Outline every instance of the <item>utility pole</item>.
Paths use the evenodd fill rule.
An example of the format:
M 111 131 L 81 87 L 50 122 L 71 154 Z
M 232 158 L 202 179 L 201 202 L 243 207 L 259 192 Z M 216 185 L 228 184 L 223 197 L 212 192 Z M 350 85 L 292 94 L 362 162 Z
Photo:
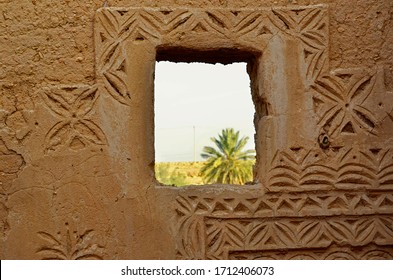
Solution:
M 194 149 L 194 164 L 196 161 L 196 135 L 195 137 L 196 133 L 195 130 L 195 126 L 193 126 L 193 135 Z

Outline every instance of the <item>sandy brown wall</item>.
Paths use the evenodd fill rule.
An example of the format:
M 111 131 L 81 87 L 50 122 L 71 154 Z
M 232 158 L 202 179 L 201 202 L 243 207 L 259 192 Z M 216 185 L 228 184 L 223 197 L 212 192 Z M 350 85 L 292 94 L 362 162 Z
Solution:
M 23 81 L 26 88 L 21 90 L 27 94 L 39 83 L 91 83 L 94 79 L 93 17 L 96 10 L 104 5 L 121 7 L 132 6 L 167 7 L 262 7 L 294 5 L 329 4 L 331 47 L 330 52 L 331 64 L 333 68 L 347 67 L 372 66 L 378 64 L 384 64 L 391 73 L 392 63 L 393 47 L 391 43 L 392 37 L 392 12 L 393 6 L 391 1 L 344 1 L 277 1 L 146 1 L 65 1 L 25 0 L 11 1 L 3 0 L 0 4 L 2 13 L 0 19 L 2 33 L 0 38 L 1 42 L 1 69 L 0 76 L 3 84 L 16 84 Z M 392 88 L 392 80 L 389 74 L 388 85 Z
M 95 258 L 116 259 L 139 258 L 249 258 L 234 245 L 233 252 L 225 247 L 209 252 L 216 245 L 209 229 L 217 227 L 253 230 L 266 222 L 264 218 L 279 219 L 288 224 L 301 217 L 312 224 L 318 220 L 312 215 L 321 215 L 331 230 L 348 216 L 358 219 L 355 232 L 370 221 L 376 225 L 377 233 L 369 239 L 343 237 L 338 233 L 330 237 L 330 242 L 320 241 L 321 251 L 311 252 L 315 258 L 328 258 L 330 252 L 337 250 L 356 258 L 371 258 L 369 252 L 378 251 L 378 246 L 384 246 L 380 258 L 392 258 L 393 230 L 391 222 L 393 179 L 383 179 L 384 171 L 391 168 L 392 124 L 387 122 L 392 118 L 393 64 L 393 4 L 392 0 L 278 1 L 142 1 L 0 0 L 0 258 L 5 259 L 67 258 Z M 353 142 L 360 152 L 348 152 L 352 161 L 363 155 L 349 181 L 342 189 L 335 174 L 333 186 L 312 191 L 306 189 L 296 190 L 284 184 L 281 194 L 267 175 L 269 168 L 279 168 L 278 157 L 269 156 L 269 163 L 258 169 L 258 182 L 249 188 L 217 187 L 178 189 L 156 186 L 151 176 L 153 161 L 151 122 L 143 122 L 154 113 L 151 104 L 135 98 L 127 107 L 106 95 L 101 98 L 102 88 L 96 84 L 100 68 L 94 34 L 96 11 L 103 7 L 137 7 L 202 9 L 207 10 L 216 8 L 257 10 L 272 7 L 288 7 L 327 4 L 328 30 L 328 62 L 326 76 L 345 79 L 349 75 L 329 72 L 338 69 L 363 68 L 350 73 L 354 79 L 364 75 L 370 82 L 359 88 L 364 91 L 374 82 L 377 86 L 368 108 L 379 117 L 365 123 L 380 130 L 380 134 L 374 137 L 374 131 L 366 131 L 367 136 L 345 135 L 344 139 L 331 137 L 332 144 L 329 148 L 316 146 L 314 159 L 322 155 L 322 165 L 344 172 L 339 168 L 352 164 L 336 156 L 339 149 L 350 149 Z M 145 62 L 144 69 L 127 65 L 129 73 L 137 69 L 135 76 L 145 79 L 141 86 L 130 78 L 127 85 L 151 93 L 154 46 L 144 41 L 145 47 L 134 51 L 132 43 L 124 47 L 124 54 Z M 295 85 L 297 93 L 303 93 L 308 81 L 301 75 L 303 59 L 298 39 L 284 37 L 275 43 L 287 50 L 284 62 L 302 65 L 288 70 L 294 78 L 283 79 Z M 313 128 L 302 138 L 288 132 L 295 140 L 277 148 L 285 157 L 289 153 L 302 157 L 302 148 L 307 149 L 312 137 L 321 132 Z M 302 114 L 302 125 L 308 117 L 317 123 L 317 113 L 313 112 L 310 95 L 304 94 L 304 99 L 292 97 L 294 102 L 304 102 L 306 110 L 299 113 L 292 107 L 294 114 Z M 284 256 L 277 253 L 277 246 L 269 244 L 267 238 L 264 244 L 243 246 L 256 250 L 269 249 L 273 257 L 292 258 L 291 251 Z M 261 121 L 261 131 L 274 134 L 279 132 L 280 114 L 273 113 L 268 127 Z M 255 92 L 261 86 L 258 65 L 251 72 Z M 292 249 L 301 252 L 310 240 L 303 236 Z M 70 133 L 84 132 L 82 139 L 68 135 L 67 120 L 74 125 Z M 272 110 L 280 110 L 281 101 L 277 98 Z M 347 240 L 341 248 L 335 247 L 340 239 Z M 314 202 L 319 205 L 305 210 L 306 204 Z M 127 118 L 132 120 L 129 127 L 120 120 Z M 360 246 L 353 256 L 351 246 Z M 279 54 L 267 51 L 268 58 Z M 258 149 L 262 152 L 267 146 L 262 143 Z M 358 176 L 368 177 L 366 184 Z M 264 203 L 269 210 L 262 210 Z M 129 145 L 130 151 L 122 150 Z M 148 143 L 147 148 L 140 143 Z

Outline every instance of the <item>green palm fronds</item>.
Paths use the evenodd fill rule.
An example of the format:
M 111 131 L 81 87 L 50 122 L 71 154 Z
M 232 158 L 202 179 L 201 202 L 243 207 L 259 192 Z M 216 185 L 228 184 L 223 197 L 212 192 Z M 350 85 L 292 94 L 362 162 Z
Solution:
M 233 128 L 227 128 L 222 131 L 218 138 L 210 138 L 217 148 L 205 146 L 201 155 L 203 159 L 207 159 L 206 164 L 201 168 L 201 173 L 205 181 L 209 183 L 234 184 L 243 184 L 252 180 L 253 175 L 252 172 L 253 161 L 255 158 L 255 150 L 243 150 L 249 139 L 249 137 L 243 137 L 239 140 L 239 131 L 235 132 Z

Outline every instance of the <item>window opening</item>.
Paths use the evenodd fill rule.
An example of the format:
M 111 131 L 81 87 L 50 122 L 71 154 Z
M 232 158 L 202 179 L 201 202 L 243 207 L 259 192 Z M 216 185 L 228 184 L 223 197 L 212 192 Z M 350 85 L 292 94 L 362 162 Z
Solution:
M 253 123 L 255 110 L 251 96 L 250 79 L 246 71 L 247 63 L 217 64 L 195 63 L 176 63 L 163 61 L 156 63 L 155 78 L 155 170 L 156 178 L 161 184 L 178 186 L 217 183 L 224 178 L 217 176 L 209 179 L 209 172 L 214 174 L 215 170 L 205 170 L 201 172 L 209 159 L 205 147 L 211 147 L 219 151 L 219 148 L 210 138 L 219 139 L 219 135 L 228 139 L 237 133 L 239 142 L 243 137 L 249 139 L 242 149 L 244 159 L 244 152 L 248 151 L 247 169 L 243 165 L 235 170 L 245 179 L 234 184 L 244 184 L 253 180 L 252 167 L 255 162 L 255 148 L 254 139 L 255 129 Z M 222 170 L 234 169 L 234 167 L 221 165 L 219 171 L 227 178 L 232 173 L 225 174 Z M 242 158 L 242 162 L 234 160 L 235 164 L 245 164 Z M 252 174 L 241 174 L 246 170 L 250 170 Z M 217 165 L 221 160 L 217 160 L 213 165 Z M 226 146 L 230 146 L 229 141 Z M 227 179 L 224 183 L 229 183 Z

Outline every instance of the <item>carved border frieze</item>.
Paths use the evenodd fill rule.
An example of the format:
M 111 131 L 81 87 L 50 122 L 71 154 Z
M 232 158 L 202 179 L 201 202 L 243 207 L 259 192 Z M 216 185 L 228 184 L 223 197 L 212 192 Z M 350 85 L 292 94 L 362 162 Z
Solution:
M 228 250 L 257 250 L 315 248 L 326 248 L 333 244 L 347 244 L 353 246 L 364 246 L 372 243 L 379 245 L 390 245 L 393 241 L 393 219 L 391 215 L 385 216 L 371 216 L 363 215 L 359 217 L 325 217 L 321 219 L 317 217 L 268 219 L 268 218 L 219 219 L 215 218 L 205 218 L 204 223 L 206 230 L 206 250 L 205 254 L 207 259 L 228 259 Z
M 393 194 L 381 193 L 370 194 L 362 193 L 342 193 L 299 194 L 281 195 L 268 194 L 257 198 L 219 198 L 191 196 L 179 196 L 176 202 L 176 208 L 178 223 L 179 240 L 177 248 L 177 257 L 184 259 L 225 259 L 229 258 L 228 252 L 233 251 L 312 248 L 327 248 L 333 244 L 340 244 L 344 242 L 352 246 L 362 246 L 373 243 L 380 245 L 388 245 L 393 244 Z
M 320 149 L 313 149 L 295 148 L 277 152 L 272 161 L 270 170 L 267 176 L 267 187 L 269 191 L 279 192 L 286 191 L 301 191 L 345 189 L 349 190 L 362 189 L 384 191 L 393 191 L 393 148 L 380 146 L 367 149 L 354 148 L 350 147 L 333 147 L 328 153 Z
M 328 69 L 328 26 L 327 7 L 323 5 L 311 6 L 290 8 L 228 9 L 217 8 L 207 9 L 187 9 L 183 8 L 173 9 L 143 8 L 102 8 L 96 13 L 95 30 L 96 64 L 98 83 L 103 92 L 107 92 L 115 99 L 123 104 L 128 105 L 134 93 L 129 91 L 126 84 L 127 74 L 125 68 L 128 58 L 123 49 L 125 42 L 140 42 L 147 41 L 156 46 L 167 45 L 187 47 L 193 40 L 204 41 L 207 47 L 223 47 L 221 46 L 209 46 L 211 36 L 225 44 L 239 49 L 243 48 L 252 49 L 262 52 L 269 41 L 273 36 L 290 37 L 297 39 L 303 47 L 303 58 L 306 65 L 307 79 L 312 83 L 321 72 Z
M 177 216 L 180 222 L 196 215 L 215 217 L 239 218 L 246 217 L 300 217 L 315 216 L 354 215 L 393 214 L 393 193 L 389 192 L 356 192 L 334 191 L 335 192 L 301 193 L 289 193 L 283 194 L 273 193 L 269 193 L 256 197 L 237 197 L 233 196 L 221 197 L 213 197 L 206 195 L 180 195 L 176 200 L 176 208 Z
M 393 259 L 393 250 L 392 246 L 383 246 L 370 245 L 363 247 L 341 246 L 331 246 L 327 249 L 315 249 L 315 248 L 300 250 L 266 250 L 260 251 L 256 250 L 250 251 L 233 251 L 229 252 L 229 259 L 240 260 L 278 260 L 282 259 L 297 260 L 366 260 L 376 260 Z

